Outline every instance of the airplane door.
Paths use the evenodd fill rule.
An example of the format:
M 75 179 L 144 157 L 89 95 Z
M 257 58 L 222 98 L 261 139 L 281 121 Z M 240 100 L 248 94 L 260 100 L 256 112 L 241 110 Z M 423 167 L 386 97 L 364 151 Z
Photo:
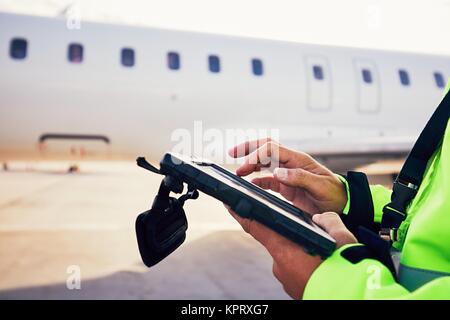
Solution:
M 331 110 L 331 74 L 329 65 L 326 58 L 317 56 L 308 56 L 306 59 L 307 90 L 307 105 L 310 110 L 321 111 Z
M 53 158 L 58 157 L 71 160 L 96 159 L 108 159 L 110 152 L 110 140 L 108 137 L 101 135 L 66 134 L 61 134 L 48 133 L 40 135 L 38 142 L 38 149 L 43 159 L 44 158 Z
M 375 64 L 368 60 L 360 60 L 358 59 L 354 61 L 356 76 L 356 82 L 358 90 L 357 93 L 358 96 L 357 101 L 357 107 L 360 112 L 367 113 L 371 113 L 378 112 L 380 108 L 380 81 L 377 69 Z

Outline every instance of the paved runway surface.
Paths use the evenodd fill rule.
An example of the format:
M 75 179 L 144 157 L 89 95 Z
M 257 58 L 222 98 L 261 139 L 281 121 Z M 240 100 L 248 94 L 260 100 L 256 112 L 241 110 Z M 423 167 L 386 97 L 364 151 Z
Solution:
M 131 163 L 124 162 L 102 163 L 81 163 L 81 173 L 66 174 L 67 163 L 11 163 L 9 172 L 0 172 L 0 299 L 185 299 L 288 299 L 281 286 L 272 276 L 270 258 L 263 248 L 244 233 L 219 202 L 203 194 L 198 201 L 186 203 L 189 226 L 187 241 L 175 253 L 154 268 L 148 269 L 141 262 L 135 238 L 134 223 L 137 214 L 147 209 L 159 185 L 160 177 L 148 173 Z M 68 269 L 71 265 L 79 266 L 81 273 L 81 290 L 69 290 L 65 284 L 69 276 Z

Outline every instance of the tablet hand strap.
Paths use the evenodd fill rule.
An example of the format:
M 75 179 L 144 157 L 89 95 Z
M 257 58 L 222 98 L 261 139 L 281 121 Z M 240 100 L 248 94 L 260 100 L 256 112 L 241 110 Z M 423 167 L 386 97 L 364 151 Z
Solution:
M 164 259 L 180 246 L 184 242 L 188 225 L 183 206 L 186 200 L 198 198 L 199 194 L 197 190 L 189 187 L 187 193 L 178 198 L 170 197 L 170 192 L 181 193 L 183 190 L 183 183 L 170 176 L 166 176 L 161 183 L 158 193 L 153 202 L 151 209 L 142 213 L 137 217 L 135 226 L 139 250 L 144 264 L 148 267 L 155 265 Z M 155 173 L 159 173 L 158 169 L 151 170 L 141 160 L 140 166 Z

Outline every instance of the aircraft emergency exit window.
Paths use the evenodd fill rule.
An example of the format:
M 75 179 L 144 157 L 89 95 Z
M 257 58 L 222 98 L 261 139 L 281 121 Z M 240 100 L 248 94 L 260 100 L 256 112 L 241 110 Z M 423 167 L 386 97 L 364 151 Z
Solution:
M 252 71 L 255 76 L 262 76 L 264 72 L 263 67 L 263 63 L 260 59 L 256 58 L 251 59 Z
M 135 53 L 133 49 L 129 48 L 123 48 L 121 51 L 121 62 L 123 66 L 128 67 L 133 67 L 135 63 Z
M 167 57 L 168 68 L 172 70 L 176 70 L 180 69 L 180 57 L 178 53 L 176 52 L 168 52 Z
M 404 86 L 409 86 L 410 84 L 409 74 L 405 70 L 401 69 L 397 72 L 399 72 L 399 76 L 401 84 Z
M 361 74 L 362 72 L 362 78 L 365 83 L 371 84 L 373 81 L 372 74 L 370 70 L 366 69 L 362 69 Z
M 210 72 L 215 73 L 219 73 L 220 71 L 220 58 L 216 55 L 209 55 L 208 58 L 208 63 Z
M 312 68 L 313 74 L 315 79 L 318 80 L 323 80 L 324 78 L 323 68 L 322 67 L 318 65 L 314 65 Z
M 81 44 L 75 43 L 73 43 L 69 45 L 68 50 L 68 58 L 69 62 L 74 63 L 81 63 L 83 60 L 83 47 Z
M 445 87 L 445 83 L 443 75 L 439 72 L 434 72 L 434 76 L 435 82 L 437 87 L 442 89 L 443 88 Z
M 27 40 L 26 40 L 22 38 L 13 38 L 10 43 L 10 57 L 14 59 L 25 59 L 27 55 Z

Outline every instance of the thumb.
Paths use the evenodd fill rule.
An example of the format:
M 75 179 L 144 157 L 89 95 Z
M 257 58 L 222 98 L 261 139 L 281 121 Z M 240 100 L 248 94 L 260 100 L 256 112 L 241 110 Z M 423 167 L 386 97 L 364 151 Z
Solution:
M 297 168 L 293 169 L 281 168 L 276 168 L 274 171 L 274 175 L 277 180 L 282 183 L 289 186 L 294 187 L 301 187 L 307 189 L 312 188 L 318 181 L 318 177 L 314 174 L 310 172 L 303 169 Z
M 312 220 L 321 227 L 332 237 L 336 240 L 336 244 L 338 248 L 346 244 L 353 243 L 357 243 L 357 239 L 354 236 L 346 227 L 337 213 L 331 212 L 326 212 L 322 214 L 317 214 L 312 217 Z

